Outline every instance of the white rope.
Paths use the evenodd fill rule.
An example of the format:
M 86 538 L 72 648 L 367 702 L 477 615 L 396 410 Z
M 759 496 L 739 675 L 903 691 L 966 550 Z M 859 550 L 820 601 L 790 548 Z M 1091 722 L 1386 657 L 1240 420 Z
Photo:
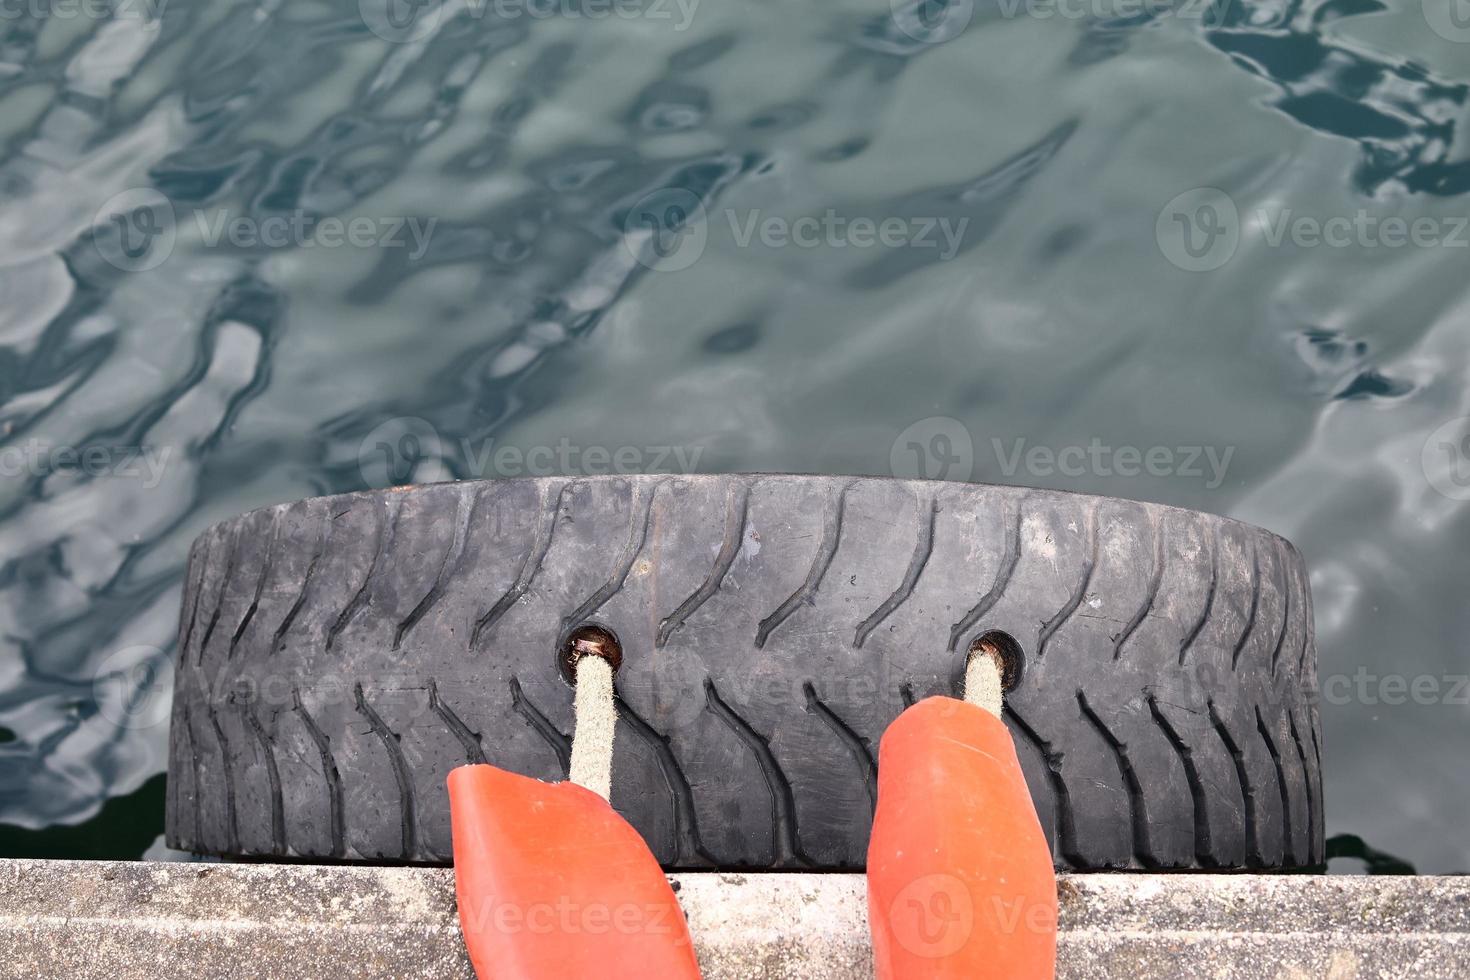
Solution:
M 608 660 L 596 655 L 582 655 L 575 661 L 575 726 L 571 749 L 569 779 L 607 800 L 610 796 L 612 755 L 616 715 L 614 703 L 613 669 Z
M 610 797 L 612 757 L 616 718 L 612 665 L 600 655 L 582 655 L 575 662 L 575 727 L 572 740 L 569 779 L 606 799 Z M 1003 704 L 1002 669 L 997 651 L 983 644 L 967 658 L 963 699 L 1000 718 Z
M 971 653 L 967 661 L 965 675 L 964 700 L 984 709 L 997 717 L 1001 716 L 1003 699 L 1001 666 L 998 656 L 983 643 L 980 647 Z

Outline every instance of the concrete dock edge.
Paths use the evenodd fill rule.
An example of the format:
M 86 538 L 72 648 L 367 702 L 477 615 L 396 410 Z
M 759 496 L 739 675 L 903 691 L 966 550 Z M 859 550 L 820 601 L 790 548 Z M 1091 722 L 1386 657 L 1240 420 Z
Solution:
M 9 860 L 0 865 L 0 977 L 156 978 L 162 976 L 225 977 L 471 978 L 458 931 L 452 872 L 446 869 Z M 1470 977 L 1470 878 L 1108 874 L 1064 876 L 1060 881 L 1059 977 L 1194 978 Z M 690 922 L 706 977 L 870 977 L 865 883 L 861 875 L 704 873 L 672 875 Z

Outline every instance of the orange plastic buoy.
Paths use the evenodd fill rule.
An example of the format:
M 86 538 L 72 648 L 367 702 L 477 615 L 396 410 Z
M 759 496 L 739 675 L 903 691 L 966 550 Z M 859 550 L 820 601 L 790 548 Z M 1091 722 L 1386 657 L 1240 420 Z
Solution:
M 641 836 L 597 794 L 571 782 L 546 783 L 486 765 L 457 767 L 448 778 L 457 897 L 464 940 L 478 977 L 491 978 L 698 978 L 699 970 L 687 924 L 670 884 Z
M 868 853 L 869 917 L 878 980 L 987 977 L 1023 980 L 1054 977 L 1057 896 L 1052 860 L 1007 728 L 996 716 L 968 702 L 935 696 L 908 708 L 886 731 L 880 743 L 878 797 Z

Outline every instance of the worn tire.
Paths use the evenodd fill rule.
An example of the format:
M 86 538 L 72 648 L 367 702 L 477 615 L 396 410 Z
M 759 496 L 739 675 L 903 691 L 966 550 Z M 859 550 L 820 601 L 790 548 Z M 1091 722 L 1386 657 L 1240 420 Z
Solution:
M 319 498 L 257 511 L 212 527 L 193 546 L 186 577 L 171 740 L 167 827 L 171 846 L 213 854 L 446 862 L 451 850 L 445 775 L 470 759 L 550 780 L 565 777 L 574 698 L 556 657 L 566 633 L 585 622 L 612 629 L 624 648 L 612 799 L 668 868 L 862 868 L 874 801 L 876 747 L 886 725 L 915 697 L 958 693 L 967 647 L 985 632 L 1013 637 L 1023 663 L 1006 715 L 1058 868 L 1267 868 L 1323 862 L 1322 788 L 1310 593 L 1301 557 L 1283 538 L 1227 519 L 1157 505 L 1021 488 L 875 479 L 786 476 L 643 476 L 457 483 Z

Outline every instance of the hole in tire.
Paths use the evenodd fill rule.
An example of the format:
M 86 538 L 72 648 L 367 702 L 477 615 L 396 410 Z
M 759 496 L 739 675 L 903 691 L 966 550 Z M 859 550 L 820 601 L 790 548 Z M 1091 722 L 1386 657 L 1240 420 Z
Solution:
M 981 635 L 972 642 L 968 651 L 969 656 L 984 654 L 991 656 L 1000 667 L 1002 691 L 1008 693 L 1018 686 L 1023 676 L 1025 661 L 1024 653 L 1019 643 L 1008 633 L 993 629 Z
M 558 666 L 562 676 L 569 684 L 576 685 L 575 662 L 583 656 L 598 656 L 609 661 L 615 674 L 622 662 L 622 651 L 620 641 L 612 630 L 595 623 L 586 623 L 571 631 L 561 645 L 557 655 Z

